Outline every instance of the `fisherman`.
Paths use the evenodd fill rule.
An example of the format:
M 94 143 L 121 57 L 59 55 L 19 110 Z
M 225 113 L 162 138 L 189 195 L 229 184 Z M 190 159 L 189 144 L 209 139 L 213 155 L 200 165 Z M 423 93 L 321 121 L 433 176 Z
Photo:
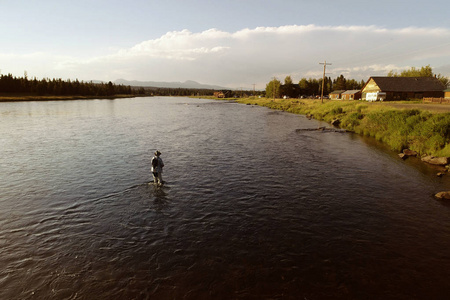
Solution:
M 154 183 L 160 185 L 161 185 L 164 183 L 162 179 L 162 172 L 164 165 L 163 160 L 160 158 L 161 152 L 157 150 L 154 154 L 156 156 L 152 157 L 151 163 L 152 161 L 152 166 L 151 171 L 153 175 Z

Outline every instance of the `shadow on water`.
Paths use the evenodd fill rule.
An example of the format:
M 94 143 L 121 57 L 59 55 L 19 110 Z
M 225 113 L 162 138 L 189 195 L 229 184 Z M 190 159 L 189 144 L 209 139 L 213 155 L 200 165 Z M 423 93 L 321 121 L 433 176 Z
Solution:
M 167 186 L 158 186 L 151 182 L 147 184 L 147 185 L 151 191 L 151 194 L 154 198 L 154 204 L 159 206 L 160 209 L 163 209 L 168 203 L 170 201 L 168 197 L 168 190 L 171 188 Z
M 165 185 L 161 186 L 156 185 L 152 182 L 148 182 L 135 185 L 120 191 L 115 192 L 107 195 L 92 199 L 86 199 L 82 201 L 85 203 L 98 203 L 113 202 L 117 203 L 125 201 L 131 203 L 139 203 L 143 204 L 147 203 L 149 208 L 155 211 L 162 211 L 167 208 L 168 208 L 171 201 L 169 195 L 170 187 Z

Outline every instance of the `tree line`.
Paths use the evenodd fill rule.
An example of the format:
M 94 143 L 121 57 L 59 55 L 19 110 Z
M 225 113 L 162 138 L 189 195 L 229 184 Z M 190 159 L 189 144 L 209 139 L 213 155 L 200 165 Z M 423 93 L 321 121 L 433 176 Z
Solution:
M 407 70 L 403 70 L 403 71 L 399 73 L 392 70 L 388 73 L 388 77 L 435 77 L 440 80 L 445 87 L 448 87 L 450 82 L 449 78 L 442 75 L 433 73 L 432 67 L 429 65 L 425 66 L 422 66 L 420 69 L 413 67 Z
M 312 96 L 321 95 L 322 89 L 322 79 L 304 78 L 301 79 L 298 84 L 294 84 L 290 76 L 286 76 L 283 84 L 279 80 L 275 78 L 266 85 L 265 93 L 267 98 L 279 98 L 283 96 L 286 96 L 290 98 L 297 98 L 303 96 L 307 97 Z M 346 79 L 342 74 L 333 80 L 329 77 L 325 77 L 323 94 L 326 95 L 333 91 L 340 90 L 359 90 L 363 88 L 366 82 L 362 80 L 359 82 L 353 79 Z M 429 64 L 428 65 L 419 69 L 414 67 L 399 73 L 392 70 L 388 73 L 387 77 L 435 77 L 441 81 L 445 87 L 449 86 L 450 82 L 449 78 L 441 75 L 442 74 L 435 74 Z
M 273 97 L 278 98 L 284 96 L 291 98 L 296 98 L 304 96 L 307 97 L 321 95 L 322 89 L 322 79 L 308 78 L 310 79 L 302 78 L 297 85 L 293 83 L 291 76 L 286 76 L 283 84 L 279 80 L 275 78 L 266 85 L 265 95 L 269 98 Z M 337 90 L 360 90 L 365 84 L 365 80 L 357 81 L 353 79 L 346 79 L 342 74 L 332 81 L 331 77 L 325 77 L 323 87 L 324 85 L 324 95 L 328 95 L 331 92 Z
M 138 92 L 128 86 L 113 84 L 111 81 L 107 83 L 98 83 L 78 81 L 78 79 L 74 81 L 58 79 L 50 79 L 46 78 L 39 80 L 35 78 L 30 80 L 26 75 L 23 77 L 13 77 L 11 73 L 7 75 L 0 75 L 0 93 L 7 93 L 26 94 L 44 96 L 44 95 L 57 96 L 109 96 L 124 94 L 133 94 Z
M 139 90 L 139 94 L 141 94 L 159 96 L 212 96 L 216 90 L 208 89 L 181 88 L 166 88 L 146 87 L 140 87 Z
M 86 82 L 75 80 L 50 79 L 46 78 L 39 80 L 35 78 L 30 80 L 26 75 L 23 77 L 15 77 L 10 74 L 6 75 L 0 75 L 0 93 L 7 94 L 35 95 L 42 96 L 103 96 L 126 95 L 131 95 L 170 96 L 210 96 L 214 95 L 215 90 L 208 89 L 172 88 L 138 87 L 119 85 L 114 84 L 110 81 L 107 83 L 100 83 Z

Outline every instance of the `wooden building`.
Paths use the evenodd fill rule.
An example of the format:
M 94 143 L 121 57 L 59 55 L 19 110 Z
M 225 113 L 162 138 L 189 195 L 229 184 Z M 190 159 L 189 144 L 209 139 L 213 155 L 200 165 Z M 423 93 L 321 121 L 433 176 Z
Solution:
M 334 91 L 330 93 L 329 94 L 329 98 L 333 100 L 337 100 L 341 99 L 342 93 L 346 91 L 344 90 L 337 90 L 335 91 Z
M 362 90 L 362 94 L 361 98 L 364 100 L 371 98 L 375 94 L 385 94 L 384 100 L 397 100 L 420 99 L 427 97 L 438 98 L 444 96 L 444 85 L 436 77 L 370 77 Z
M 361 99 L 361 90 L 347 90 L 341 94 L 342 100 L 357 100 Z
M 450 89 L 446 89 L 445 91 L 444 89 L 444 98 L 449 99 L 450 99 Z
M 214 97 L 219 98 L 225 98 L 225 94 L 221 91 L 217 91 L 219 92 L 214 92 Z

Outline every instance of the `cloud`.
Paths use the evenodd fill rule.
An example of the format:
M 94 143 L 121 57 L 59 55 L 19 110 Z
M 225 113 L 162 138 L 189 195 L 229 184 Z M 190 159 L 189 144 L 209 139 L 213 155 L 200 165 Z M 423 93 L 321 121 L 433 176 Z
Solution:
M 136 56 L 141 57 L 148 57 L 164 59 L 183 60 L 187 60 L 189 61 L 198 59 L 202 55 L 213 53 L 217 53 L 225 50 L 229 47 L 218 45 L 217 40 L 222 39 L 229 34 L 212 29 L 200 33 L 194 34 L 187 30 L 185 30 L 178 32 L 169 32 L 160 38 L 143 42 L 135 46 L 130 49 L 126 49 L 119 52 L 119 56 L 132 57 Z
M 64 79 L 73 78 L 63 70 L 60 77 L 57 71 L 58 67 L 62 62 L 73 59 L 75 59 L 64 55 L 58 55 L 41 52 L 32 52 L 26 54 L 0 53 L 0 70 L 2 74 L 12 73 L 15 76 L 23 76 L 26 71 L 30 77 L 47 78 L 64 77 Z
M 430 64 L 434 68 L 441 70 L 442 75 L 450 76 L 448 65 L 450 40 L 450 30 L 443 28 L 421 28 L 411 27 L 396 29 L 389 29 L 373 26 L 339 26 L 294 25 L 290 26 L 246 28 L 235 32 L 226 32 L 215 29 L 194 33 L 187 30 L 168 32 L 158 38 L 144 41 L 129 48 L 122 49 L 112 54 L 86 59 L 39 53 L 27 56 L 0 54 L 0 65 L 5 71 L 9 68 L 28 70 L 29 74 L 44 74 L 49 77 L 113 80 L 119 78 L 134 80 L 171 81 L 195 80 L 204 83 L 217 84 L 233 87 L 251 87 L 254 82 L 260 89 L 275 76 L 282 80 L 289 74 L 296 81 L 304 77 L 322 77 L 323 67 L 318 63 L 326 61 L 332 64 L 327 67 L 327 76 L 334 78 L 342 74 L 348 78 L 366 79 L 370 76 L 385 75 L 391 70 L 399 70 L 413 66 L 419 67 Z M 6 61 L 15 60 L 15 65 Z

